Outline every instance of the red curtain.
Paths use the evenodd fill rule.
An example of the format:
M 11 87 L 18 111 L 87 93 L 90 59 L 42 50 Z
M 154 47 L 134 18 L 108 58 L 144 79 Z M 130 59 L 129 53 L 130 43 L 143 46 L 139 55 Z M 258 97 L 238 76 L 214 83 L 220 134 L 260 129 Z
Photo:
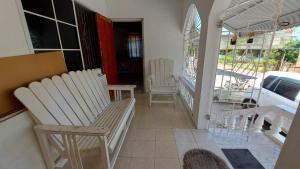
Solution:
M 111 84 L 118 84 L 118 75 L 117 68 L 116 55 L 114 39 L 113 28 L 113 24 L 111 20 L 99 14 L 96 14 L 96 22 L 98 35 L 98 39 L 100 48 L 101 55 L 102 71 L 106 74 L 108 83 Z

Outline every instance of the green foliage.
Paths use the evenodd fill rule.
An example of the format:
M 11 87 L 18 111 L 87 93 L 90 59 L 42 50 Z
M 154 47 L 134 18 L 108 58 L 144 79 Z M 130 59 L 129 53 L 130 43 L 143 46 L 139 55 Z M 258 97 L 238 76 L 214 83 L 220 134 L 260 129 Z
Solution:
M 267 50 L 263 50 L 264 56 L 263 54 L 264 57 L 259 60 L 257 58 L 251 61 L 253 64 L 258 65 L 258 72 L 269 71 L 274 70 L 278 70 L 280 64 L 283 56 L 285 56 L 285 61 L 292 63 L 296 63 L 299 54 L 300 44 L 300 40 L 294 40 L 290 41 L 284 45 L 284 49 L 272 49 L 270 56 L 267 59 Z M 221 65 L 225 64 L 228 68 L 229 67 L 236 63 L 237 58 L 234 57 L 243 55 L 243 50 L 238 50 L 228 49 L 228 55 L 226 55 L 226 51 L 221 49 L 220 53 L 219 60 L 218 64 Z M 246 39 L 242 39 L 240 38 L 238 42 L 243 43 L 245 43 Z M 248 69 L 247 64 L 243 64 L 242 67 Z M 267 65 L 267 70 L 264 70 L 265 65 Z
M 268 63 L 266 59 L 257 60 L 259 59 L 257 59 L 252 61 L 254 63 L 252 64 L 258 65 L 258 72 L 263 72 L 264 70 L 264 65 L 267 64 L 268 64 L 268 69 L 265 71 L 269 71 L 274 70 L 274 69 L 278 63 L 278 61 L 274 59 L 268 59 Z M 231 55 L 219 55 L 219 59 L 218 63 L 219 65 L 223 65 L 226 59 L 226 66 L 232 66 L 232 64 L 236 64 L 236 61 L 234 60 L 238 59 Z M 246 63 L 241 66 L 247 68 L 247 64 Z
M 284 49 L 272 49 L 272 51 L 270 57 L 272 59 L 276 59 L 274 60 L 280 61 L 284 55 L 285 53 L 285 61 L 293 63 L 296 63 L 299 53 L 300 44 L 300 40 L 292 40 L 290 41 L 284 45 Z
M 198 51 L 198 46 L 196 46 L 192 43 L 190 43 L 187 45 L 188 51 L 188 56 L 194 56 Z
M 226 50 L 220 50 L 219 53 L 221 55 L 225 55 L 226 54 Z
M 284 55 L 284 50 L 282 49 L 272 49 L 271 53 L 270 58 L 273 59 L 280 61 Z M 268 51 L 265 51 L 265 57 L 267 53 L 266 52 Z
M 287 48 L 286 53 L 285 57 L 286 59 L 286 60 L 290 62 L 295 63 L 297 62 L 297 60 L 299 53 L 299 49 L 292 49 L 295 48 L 300 48 L 300 40 L 295 40 L 291 41 L 286 44 L 285 45 L 286 50 Z

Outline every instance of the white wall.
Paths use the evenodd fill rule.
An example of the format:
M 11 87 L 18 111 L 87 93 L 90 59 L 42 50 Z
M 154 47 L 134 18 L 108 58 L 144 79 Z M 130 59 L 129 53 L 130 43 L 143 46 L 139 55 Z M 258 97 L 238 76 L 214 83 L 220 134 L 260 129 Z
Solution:
M 28 48 L 24 34 L 18 10 L 17 5 L 15 0 L 1 0 L 0 3 L 0 24 L 1 22 L 0 31 L 0 57 L 24 54 L 28 54 L 29 52 Z
M 0 168 L 3 169 L 45 169 L 45 165 L 40 152 L 39 147 L 32 129 L 33 123 L 26 111 L 20 114 L 10 119 L 0 123 Z
M 102 15 L 106 16 L 107 14 L 107 4 L 106 0 L 74 0 L 76 1 L 84 6 L 89 9 L 93 11 L 101 14 Z
M 0 169 L 44 169 L 46 168 L 44 164 L 36 138 L 32 129 L 33 123 L 26 111 L 20 114 L 2 122 L 0 122 Z M 17 6 L 17 0 L 0 0 L 0 24 L 1 22 L 0 31 L 0 57 L 27 54 L 29 53 L 29 51 L 20 18 L 19 13 Z M 94 11 L 101 13 L 102 15 L 106 15 L 106 0 L 78 0 L 81 4 Z
M 144 73 L 147 77 L 149 73 L 149 60 L 156 58 L 172 58 L 175 62 L 174 70 L 176 75 L 180 75 L 182 71 L 183 57 L 183 42 L 181 30 L 182 20 L 182 0 L 107 0 L 108 10 L 108 17 L 120 19 L 121 18 L 143 18 L 144 38 L 144 54 L 145 71 Z

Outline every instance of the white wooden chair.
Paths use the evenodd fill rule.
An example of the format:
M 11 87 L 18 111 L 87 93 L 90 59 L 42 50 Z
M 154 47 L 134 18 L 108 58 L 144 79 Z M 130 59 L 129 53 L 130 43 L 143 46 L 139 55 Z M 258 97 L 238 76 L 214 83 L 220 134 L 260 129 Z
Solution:
M 174 75 L 173 76 L 174 61 L 170 59 L 159 58 L 159 59 L 150 60 L 150 75 L 148 79 L 149 87 L 149 105 L 151 106 L 152 103 L 174 103 L 175 106 L 177 89 L 176 88 L 176 79 Z M 168 95 L 172 96 L 172 100 L 155 100 L 153 99 L 153 95 Z
M 47 167 L 49 169 L 59 168 L 62 162 L 66 165 L 71 166 L 72 169 L 83 169 L 85 167 L 82 159 L 86 156 L 97 155 L 102 158 L 96 166 L 99 168 L 112 169 L 114 165 L 132 118 L 133 118 L 135 101 L 134 96 L 134 85 L 107 85 L 106 76 L 101 74 L 100 70 L 89 70 L 85 71 L 70 72 L 61 76 L 54 76 L 50 79 L 46 78 L 39 82 L 34 82 L 30 83 L 28 88 L 22 87 L 17 89 L 14 94 L 30 111 L 33 118 L 37 124 L 34 128 L 36 132 Z M 132 96 L 127 99 L 122 99 L 121 90 L 129 90 Z M 115 101 L 110 101 L 109 90 L 114 90 Z M 59 153 L 59 161 L 53 154 L 53 146 Z

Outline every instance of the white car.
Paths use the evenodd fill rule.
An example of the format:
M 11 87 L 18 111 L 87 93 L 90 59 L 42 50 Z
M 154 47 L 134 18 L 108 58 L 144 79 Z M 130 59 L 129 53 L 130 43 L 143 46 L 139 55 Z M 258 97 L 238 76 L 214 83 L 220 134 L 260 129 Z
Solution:
M 254 87 L 248 87 L 246 91 L 242 97 L 242 104 L 243 108 L 254 107 L 256 103 L 259 106 L 279 105 L 283 105 L 295 110 L 296 110 L 298 106 L 300 98 L 300 73 L 283 72 L 275 71 L 269 71 L 271 72 L 266 72 L 264 80 L 262 84 L 262 80 L 263 79 L 258 79 L 258 81 Z M 259 96 L 260 89 L 261 83 L 262 85 L 261 93 L 260 98 Z M 252 92 L 253 89 L 253 94 Z

